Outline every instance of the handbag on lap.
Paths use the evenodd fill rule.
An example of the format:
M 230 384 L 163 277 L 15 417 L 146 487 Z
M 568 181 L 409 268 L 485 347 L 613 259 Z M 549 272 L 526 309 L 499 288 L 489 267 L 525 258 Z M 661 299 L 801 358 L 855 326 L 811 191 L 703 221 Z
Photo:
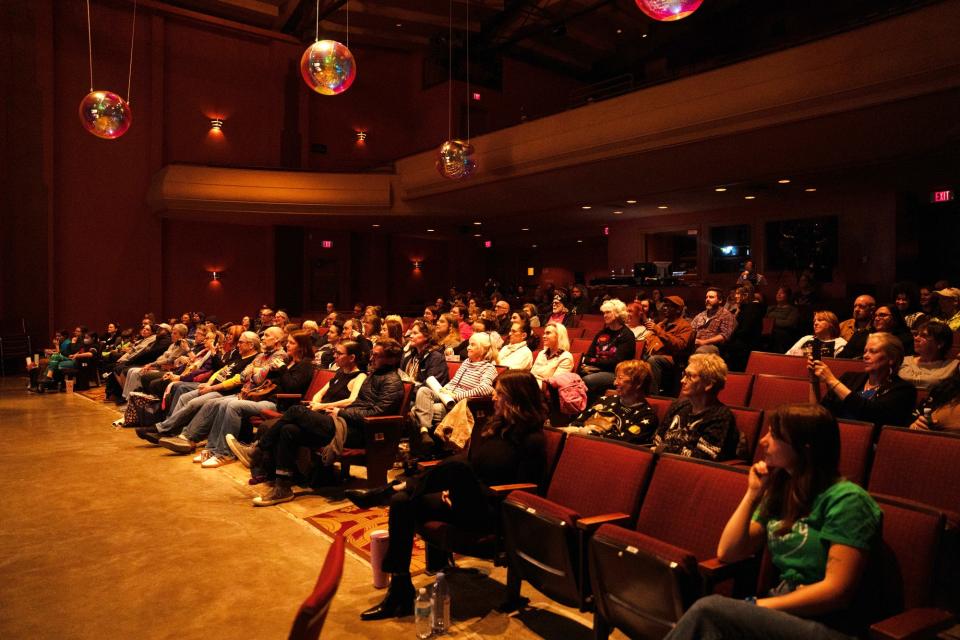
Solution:
M 161 400 L 152 395 L 140 392 L 132 392 L 129 396 L 124 418 L 123 426 L 127 428 L 153 426 L 160 421 L 161 404 Z

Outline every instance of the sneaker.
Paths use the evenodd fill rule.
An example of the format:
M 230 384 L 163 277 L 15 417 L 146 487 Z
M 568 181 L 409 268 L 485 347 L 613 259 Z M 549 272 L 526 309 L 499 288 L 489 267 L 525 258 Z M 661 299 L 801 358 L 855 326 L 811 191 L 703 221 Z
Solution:
M 295 495 L 289 486 L 284 486 L 277 482 L 267 494 L 253 498 L 253 505 L 256 507 L 272 506 L 278 504 L 294 500 Z
M 233 434 L 227 434 L 225 438 L 227 444 L 230 450 L 245 467 L 250 468 L 251 450 L 255 447 L 245 445 L 239 442 Z
M 209 458 L 201 463 L 201 468 L 215 468 L 235 462 L 237 459 L 231 456 L 211 455 Z
M 187 454 L 192 452 L 197 448 L 198 444 L 188 439 L 183 435 L 179 435 L 174 437 L 168 437 L 160 438 L 158 442 L 159 445 L 172 451 L 179 454 Z
M 120 427 L 124 426 L 125 419 L 121 417 L 121 418 L 118 419 L 112 422 L 112 426 L 115 427 Z
M 192 462 L 197 463 L 203 463 L 209 459 L 213 456 L 213 451 L 206 449 L 202 449 L 192 460 Z

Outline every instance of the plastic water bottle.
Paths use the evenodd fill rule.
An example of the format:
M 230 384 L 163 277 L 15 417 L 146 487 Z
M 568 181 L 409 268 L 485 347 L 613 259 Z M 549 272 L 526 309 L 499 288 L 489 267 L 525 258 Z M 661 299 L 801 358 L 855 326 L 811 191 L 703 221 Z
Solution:
M 433 588 L 432 599 L 432 630 L 434 634 L 439 635 L 446 634 L 450 628 L 450 614 L 451 598 L 448 584 L 444 572 L 438 572 Z
M 416 635 L 418 639 L 423 640 L 430 637 L 433 631 L 432 608 L 432 599 L 426 588 L 423 587 L 418 590 L 418 595 L 415 602 L 415 621 Z

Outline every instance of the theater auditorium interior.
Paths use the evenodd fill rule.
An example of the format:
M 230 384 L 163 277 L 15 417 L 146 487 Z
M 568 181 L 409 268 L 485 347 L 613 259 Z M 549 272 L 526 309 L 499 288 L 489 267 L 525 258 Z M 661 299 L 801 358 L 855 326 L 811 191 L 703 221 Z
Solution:
M 0 638 L 428 638 L 596 638 L 797 637 L 960 638 L 960 257 L 960 0 L 862 0 L 777 3 L 754 0 L 3 0 L 0 5 L 2 113 L 0 273 L 0 487 Z

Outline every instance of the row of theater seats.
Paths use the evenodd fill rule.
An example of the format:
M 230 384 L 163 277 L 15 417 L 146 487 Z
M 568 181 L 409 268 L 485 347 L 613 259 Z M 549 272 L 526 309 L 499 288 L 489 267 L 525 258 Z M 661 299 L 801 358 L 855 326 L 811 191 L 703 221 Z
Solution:
M 517 598 L 522 579 L 558 602 L 584 610 L 595 609 L 595 636 L 604 639 L 612 628 L 619 628 L 632 637 L 662 637 L 697 597 L 712 592 L 744 594 L 757 592 L 759 561 L 726 565 L 713 558 L 720 534 L 746 489 L 746 468 L 655 454 L 646 449 L 592 437 L 570 436 L 551 430 L 549 436 L 556 467 L 543 493 L 531 487 L 511 491 L 502 504 L 502 539 L 485 541 L 487 553 L 473 554 L 492 558 L 491 545 L 503 545 L 509 564 L 508 591 Z M 905 637 L 897 634 L 948 622 L 952 615 L 936 607 L 950 604 L 940 598 L 951 591 L 937 580 L 951 573 L 947 559 L 956 555 L 955 536 L 947 549 L 943 542 L 947 524 L 955 528 L 960 523 L 956 510 L 960 502 L 960 483 L 951 465 L 960 453 L 960 438 L 890 428 L 881 435 L 868 487 L 884 509 L 883 543 L 874 570 L 881 572 L 869 585 L 883 588 L 868 599 L 877 637 Z M 483 549 L 462 544 L 465 536 L 443 523 L 427 523 L 420 533 L 430 545 L 466 553 Z

